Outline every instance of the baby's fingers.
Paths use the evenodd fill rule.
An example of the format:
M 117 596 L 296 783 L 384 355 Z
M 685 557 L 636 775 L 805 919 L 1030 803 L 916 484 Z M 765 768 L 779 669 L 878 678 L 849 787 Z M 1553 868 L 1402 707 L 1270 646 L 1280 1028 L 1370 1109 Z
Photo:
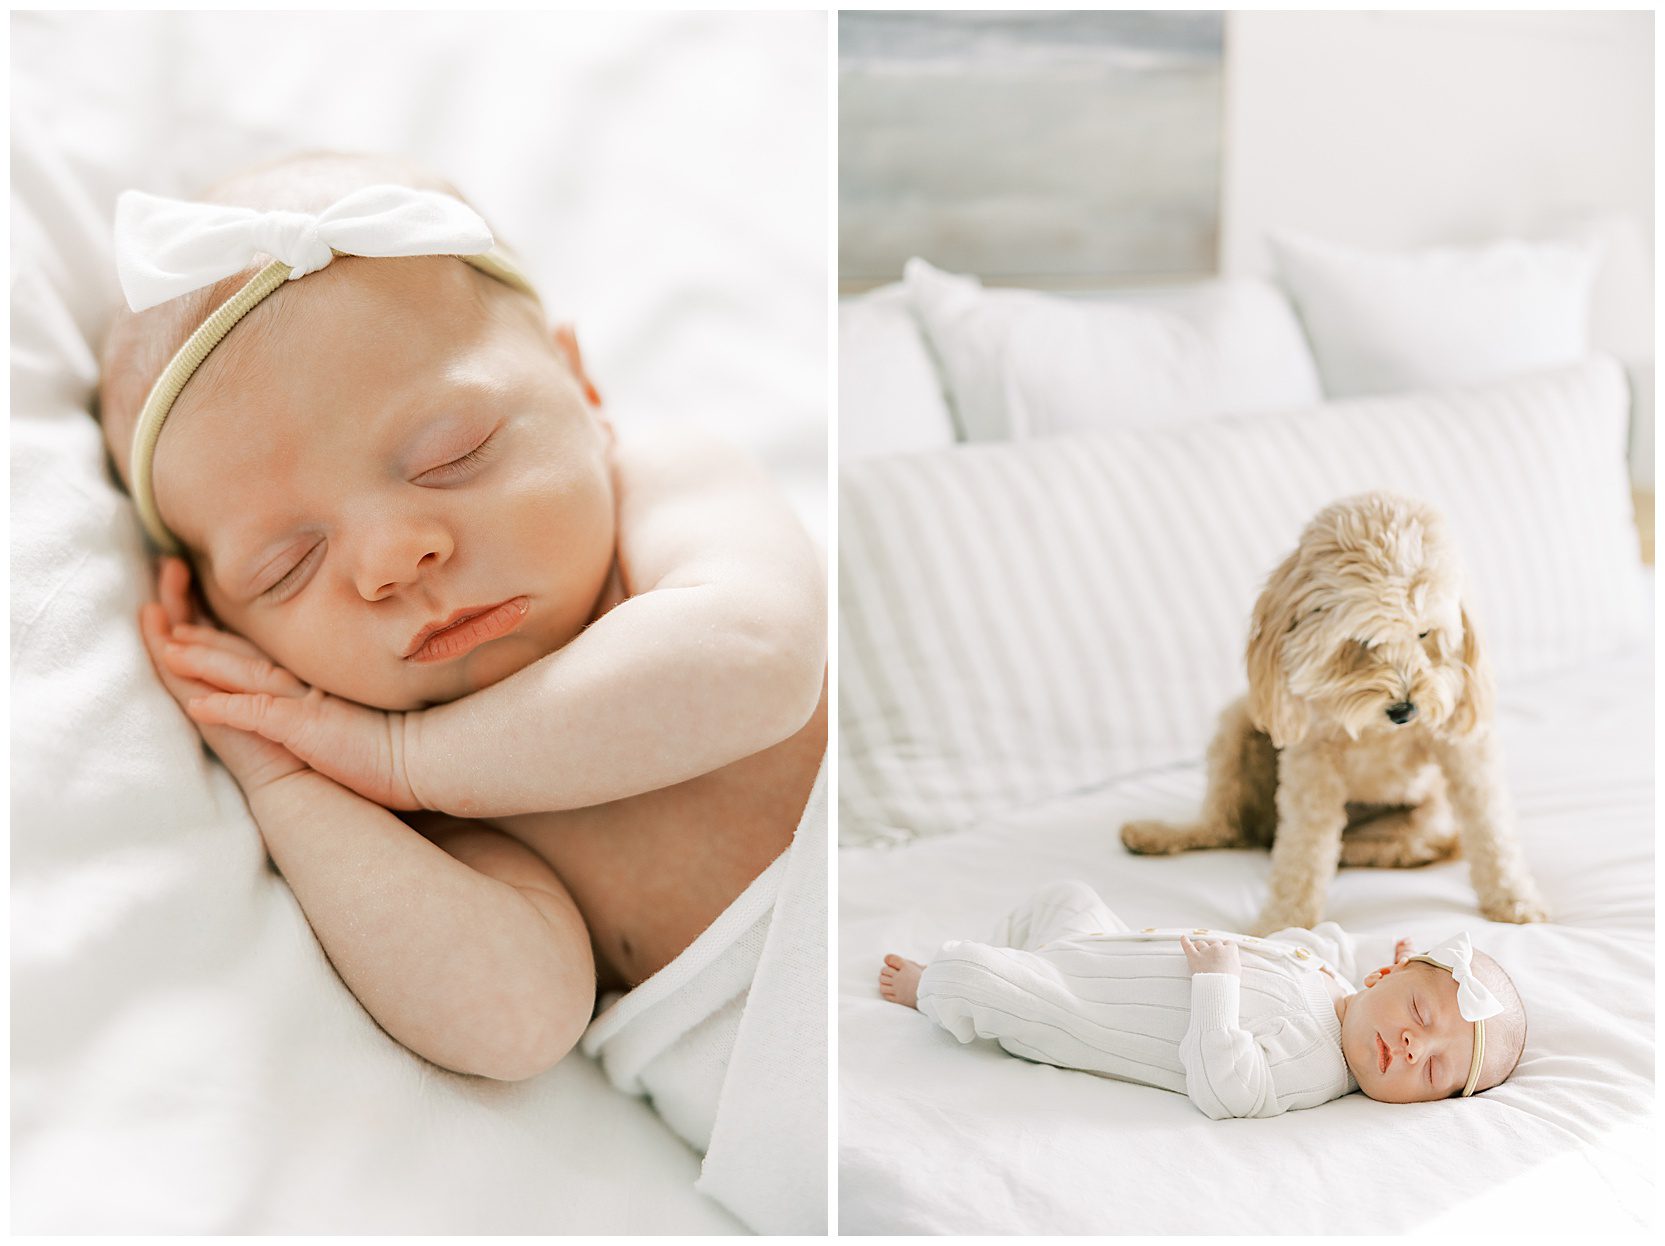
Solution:
M 158 597 L 170 626 L 195 622 L 196 612 L 189 593 L 190 569 L 182 558 L 167 556 L 160 561 L 158 572 Z
M 259 661 L 278 670 L 285 670 L 280 665 L 272 661 L 266 653 L 252 642 L 241 636 L 212 626 L 188 624 L 182 624 L 171 628 L 171 640 L 181 644 L 198 644 Z
M 288 745 L 303 726 L 306 714 L 312 707 L 300 698 L 262 693 L 251 694 L 213 692 L 189 700 L 185 708 L 190 717 L 198 723 L 227 726 L 257 734 L 269 740 Z
M 171 635 L 177 641 L 189 641 L 252 654 L 260 652 L 252 643 L 235 634 L 210 626 L 186 623 L 172 626 Z
M 181 675 L 188 676 L 231 692 L 264 693 L 280 697 L 302 697 L 309 688 L 290 673 L 273 665 L 263 658 L 199 643 L 183 644 L 170 642 L 164 647 L 163 658 L 169 669 Z
M 161 661 L 163 652 L 169 642 L 170 624 L 164 607 L 155 603 L 147 603 L 141 607 L 139 618 L 141 636 L 149 654 L 164 679 L 169 673 Z

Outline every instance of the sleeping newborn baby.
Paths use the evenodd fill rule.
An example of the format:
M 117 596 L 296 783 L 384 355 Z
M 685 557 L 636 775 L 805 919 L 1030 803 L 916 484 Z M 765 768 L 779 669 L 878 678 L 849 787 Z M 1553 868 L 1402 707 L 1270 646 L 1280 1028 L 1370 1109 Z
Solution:
M 269 850 L 342 979 L 392 1038 L 447 1069 L 512 1080 L 546 1070 L 579 1040 L 602 990 L 626 990 L 665 970 L 787 850 L 811 801 L 825 755 L 825 579 L 821 556 L 765 473 L 741 453 L 691 433 L 615 436 L 570 328 L 549 329 L 536 294 L 483 222 L 445 182 L 397 161 L 321 154 L 281 162 L 222 182 L 204 205 L 125 194 L 117 215 L 117 255 L 132 311 L 120 313 L 105 350 L 100 412 L 110 452 L 163 559 L 158 602 L 143 607 L 140 629 L 163 682 L 238 782 Z M 722 1074 L 719 1055 L 691 1114 L 678 1128 L 700 1147 Z M 744 998 L 747 967 L 726 962 Z
M 963 1042 L 990 1037 L 1015 1056 L 1185 1093 L 1209 1118 L 1266 1117 L 1320 1104 L 1357 1090 L 1384 1102 L 1407 1103 L 1470 1095 L 1504 1082 L 1521 1058 L 1526 1026 L 1522 1002 L 1506 972 L 1461 934 L 1416 957 L 1405 939 L 1394 949 L 1395 964 L 1370 972 L 1355 989 L 1355 941 L 1332 922 L 1261 938 L 1203 930 L 1129 930 L 1087 886 L 1069 881 L 1043 889 L 1006 919 L 993 945 L 950 941 L 927 967 L 890 954 L 880 975 L 883 997 L 918 1009 Z

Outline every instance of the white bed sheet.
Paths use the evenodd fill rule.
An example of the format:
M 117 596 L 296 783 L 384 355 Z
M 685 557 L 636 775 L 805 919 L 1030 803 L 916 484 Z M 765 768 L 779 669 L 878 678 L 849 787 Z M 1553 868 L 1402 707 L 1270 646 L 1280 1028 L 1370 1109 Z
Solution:
M 643 1103 L 622 1096 L 580 1055 L 526 1084 L 455 1077 L 411 1056 L 378 1029 L 328 966 L 290 890 L 272 871 L 239 793 L 157 681 L 135 631 L 138 606 L 153 593 L 132 508 L 107 475 L 91 407 L 98 347 L 118 295 L 108 244 L 114 197 L 124 186 L 180 195 L 237 167 L 309 147 L 402 152 L 454 179 L 520 254 L 552 313 L 576 319 L 588 364 L 625 436 L 684 419 L 750 447 L 785 485 L 813 534 L 826 534 L 826 16 L 812 13 L 626 15 L 393 13 L 20 13 L 12 16 L 11 701 L 12 1229 L 30 1233 L 734 1233 L 737 1221 L 694 1187 L 701 1161 Z
M 1327 916 L 1384 944 L 1405 933 L 1424 945 L 1464 927 L 1511 972 L 1529 1006 L 1530 1034 L 1522 1063 L 1510 1082 L 1474 1100 L 1395 1107 L 1357 1096 L 1265 1121 L 1210 1122 L 1181 1095 L 1025 1062 L 984 1041 L 964 1046 L 916 1013 L 882 1001 L 875 987 L 881 955 L 892 950 L 925 961 L 946 938 L 981 937 L 1028 890 L 1056 878 L 1083 878 L 1132 926 L 1193 925 L 1241 930 L 1255 917 L 1267 883 L 1268 854 L 1241 850 L 1138 859 L 1122 849 L 1117 830 L 1127 816 L 1189 816 L 1203 791 L 1200 765 L 1147 774 L 960 834 L 891 847 L 840 851 L 839 1225 L 842 1233 L 1401 1233 L 1472 1227 L 1635 1231 L 1653 1212 L 1654 986 L 1654 687 L 1652 646 L 1549 681 L 1503 690 L 1501 731 L 1522 841 L 1555 922 L 1519 928 L 1481 920 L 1463 862 L 1412 871 L 1343 870 L 1331 887 Z

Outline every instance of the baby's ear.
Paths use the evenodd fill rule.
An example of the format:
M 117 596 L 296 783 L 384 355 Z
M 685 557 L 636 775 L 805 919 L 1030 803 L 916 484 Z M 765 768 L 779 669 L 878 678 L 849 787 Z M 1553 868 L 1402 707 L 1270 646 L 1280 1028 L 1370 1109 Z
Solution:
M 553 329 L 553 339 L 556 348 L 566 362 L 572 374 L 579 384 L 590 404 L 598 409 L 603 405 L 600 394 L 586 373 L 574 327 L 569 323 L 561 323 Z

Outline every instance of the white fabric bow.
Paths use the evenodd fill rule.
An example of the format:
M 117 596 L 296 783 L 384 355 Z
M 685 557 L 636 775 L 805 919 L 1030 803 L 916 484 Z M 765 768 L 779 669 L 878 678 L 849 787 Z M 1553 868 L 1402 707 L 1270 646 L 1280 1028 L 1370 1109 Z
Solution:
M 1463 932 L 1449 938 L 1421 955 L 1450 972 L 1458 986 L 1459 1012 L 1463 1019 L 1471 1022 L 1484 1020 L 1502 1012 L 1503 1005 L 1478 978 L 1472 966 L 1473 953 L 1467 933 Z
M 439 192 L 383 183 L 352 192 L 318 214 L 172 200 L 129 189 L 118 197 L 115 222 L 116 262 L 129 307 L 137 313 L 241 272 L 256 254 L 265 253 L 291 266 L 290 281 L 328 266 L 335 251 L 363 256 L 479 255 L 491 250 L 494 240 L 486 221 L 458 199 Z

